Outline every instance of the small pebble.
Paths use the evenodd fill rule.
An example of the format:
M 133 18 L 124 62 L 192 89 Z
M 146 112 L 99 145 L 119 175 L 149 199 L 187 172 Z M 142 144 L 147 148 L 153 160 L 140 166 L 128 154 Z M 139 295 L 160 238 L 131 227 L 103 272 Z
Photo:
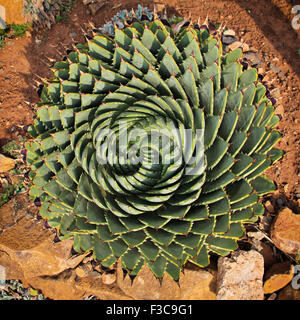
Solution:
M 252 50 L 250 51 L 244 52 L 244 55 L 243 55 L 245 59 L 249 60 L 251 64 L 251 66 L 257 66 L 261 64 L 262 62 L 258 54 Z
M 271 202 L 272 201 L 267 200 L 269 201 L 266 201 L 265 206 L 266 210 L 270 213 L 274 213 L 274 208 Z
M 231 29 L 227 29 L 229 30 L 225 30 L 223 33 L 224 36 L 233 36 L 234 38 L 235 34 L 235 31 Z
M 277 201 L 276 201 L 279 206 L 283 205 L 283 200 L 280 198 L 278 198 Z
M 237 38 L 233 36 L 224 36 L 223 34 L 222 39 L 222 43 L 226 45 L 230 45 L 231 44 L 237 40 Z

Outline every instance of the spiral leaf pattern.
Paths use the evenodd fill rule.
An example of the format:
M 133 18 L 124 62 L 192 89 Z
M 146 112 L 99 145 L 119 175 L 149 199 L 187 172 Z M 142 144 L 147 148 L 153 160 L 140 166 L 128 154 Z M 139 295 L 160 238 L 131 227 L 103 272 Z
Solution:
M 84 45 L 77 45 L 64 61 L 58 62 L 53 66 L 54 79 L 45 82 L 35 120 L 29 131 L 33 139 L 27 143 L 27 159 L 32 168 L 31 175 L 33 182 L 30 195 L 41 199 L 40 213 L 52 227 L 57 228 L 63 238 L 74 237 L 74 247 L 78 252 L 92 250 L 95 258 L 105 266 L 110 266 L 120 259 L 122 266 L 132 275 L 137 275 L 145 262 L 159 279 L 166 273 L 176 280 L 187 260 L 200 266 L 208 266 L 210 253 L 224 256 L 237 248 L 237 241 L 244 233 L 243 223 L 253 222 L 265 211 L 259 201 L 260 196 L 275 189 L 273 182 L 261 174 L 282 156 L 282 152 L 273 147 L 281 136 L 273 128 L 279 120 L 266 94 L 266 88 L 259 82 L 256 69 L 243 70 L 241 63 L 242 53 L 240 48 L 223 55 L 220 34 L 211 35 L 207 29 L 197 26 L 184 26 L 176 33 L 159 19 L 152 21 L 132 21 L 122 29 L 116 27 L 114 38 L 98 33 Z M 153 161 L 153 153 L 158 161 Z

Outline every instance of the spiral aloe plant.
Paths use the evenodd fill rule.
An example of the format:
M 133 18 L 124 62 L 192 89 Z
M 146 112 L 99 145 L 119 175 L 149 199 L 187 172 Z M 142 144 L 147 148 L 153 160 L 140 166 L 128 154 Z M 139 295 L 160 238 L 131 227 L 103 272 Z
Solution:
M 132 275 L 137 275 L 145 262 L 159 279 L 166 273 L 175 279 L 180 278 L 180 272 L 187 261 L 200 266 L 208 266 L 210 252 L 224 256 L 237 248 L 237 241 L 244 233 L 243 224 L 254 222 L 264 211 L 258 197 L 275 189 L 274 183 L 262 174 L 269 166 L 281 157 L 282 152 L 273 147 L 281 135 L 273 128 L 279 120 L 266 94 L 266 88 L 259 82 L 256 69 L 243 70 L 241 63 L 242 53 L 240 48 L 223 55 L 219 32 L 211 36 L 207 28 L 185 23 L 177 33 L 161 20 L 141 21 L 133 18 L 122 28 L 115 26 L 114 36 L 96 34 L 83 45 L 77 45 L 64 61 L 58 62 L 53 66 L 54 78 L 45 82 L 35 120 L 29 131 L 33 138 L 27 145 L 27 159 L 32 167 L 33 184 L 30 195 L 41 199 L 40 214 L 65 237 L 74 237 L 74 247 L 77 252 L 92 250 L 95 258 L 105 266 L 110 266 L 120 259 L 122 266 Z M 136 128 L 144 131 L 137 141 L 142 160 L 133 164 L 130 158 L 123 160 L 122 148 L 131 147 L 131 141 L 124 139 L 126 130 L 128 138 Z M 169 139 L 169 162 L 165 163 L 163 150 L 166 146 L 159 141 L 149 146 L 147 135 L 151 132 L 160 132 L 162 128 Z M 156 149 L 160 161 L 153 163 L 148 149 Z M 109 147 L 113 142 L 121 152 L 111 153 Z

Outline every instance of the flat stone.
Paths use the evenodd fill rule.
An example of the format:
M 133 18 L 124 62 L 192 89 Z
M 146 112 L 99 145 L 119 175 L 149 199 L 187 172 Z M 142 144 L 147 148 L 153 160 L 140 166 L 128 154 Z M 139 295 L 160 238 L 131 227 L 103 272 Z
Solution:
M 246 51 L 245 53 L 244 51 L 243 57 L 250 62 L 251 66 L 258 66 L 263 63 L 262 62 L 262 61 L 259 56 L 258 53 L 257 53 L 253 51 Z
M 234 37 L 236 35 L 234 30 L 230 29 L 228 29 L 224 31 L 223 34 L 225 36 L 233 36 Z
M 243 52 L 248 52 L 249 50 L 249 45 L 247 43 L 238 41 L 236 41 L 228 45 L 227 50 L 234 50 L 238 48 L 241 48 Z
M 38 234 L 39 230 L 42 226 L 42 221 L 39 221 L 32 225 L 30 220 L 34 219 L 23 218 L 21 223 L 23 228 L 29 230 L 21 235 L 21 227 L 13 227 L 14 230 L 10 230 L 2 233 L 0 239 L 0 250 L 8 255 L 14 263 L 20 265 L 23 271 L 24 277 L 28 278 L 36 276 L 45 276 L 57 274 L 67 269 L 76 267 L 83 259 L 85 255 L 72 256 L 71 251 L 73 241 L 70 239 L 55 243 L 53 241 L 55 236 L 54 234 L 43 241 L 40 240 L 47 235 L 46 230 L 43 230 L 43 234 Z M 21 243 L 16 243 L 16 239 L 11 247 L 7 240 L 12 238 L 14 234 L 20 242 L 23 240 L 27 245 L 29 239 L 31 233 L 35 243 L 38 239 L 42 242 L 30 248 L 15 249 L 16 245 L 21 248 Z M 14 233 L 18 231 L 19 237 Z M 6 240 L 4 245 L 3 241 L 4 237 Z
M 15 167 L 15 163 L 14 159 L 12 159 L 1 154 L 0 155 L 0 173 L 6 172 L 14 168 Z
M 264 285 L 264 293 L 267 294 L 273 293 L 283 288 L 291 282 L 294 276 L 294 268 L 289 261 L 286 261 L 286 262 L 274 264 L 267 271 L 265 275 L 266 282 L 265 280 Z
M 237 38 L 235 36 L 229 35 L 228 36 L 224 35 L 222 37 L 222 43 L 226 45 L 229 45 L 237 41 Z
M 288 208 L 286 208 L 280 211 L 273 224 L 271 228 L 271 238 L 275 246 L 281 250 L 289 254 L 300 254 L 300 215 L 295 214 Z
M 219 258 L 218 263 L 217 290 L 217 300 L 263 300 L 264 296 L 263 287 L 264 261 L 262 255 L 255 250 L 245 251 L 239 250 L 231 254 L 231 257 L 223 257 Z
M 243 44 L 242 42 L 236 41 L 234 42 L 229 45 L 228 45 L 227 49 L 232 50 L 232 51 L 238 48 L 242 48 Z

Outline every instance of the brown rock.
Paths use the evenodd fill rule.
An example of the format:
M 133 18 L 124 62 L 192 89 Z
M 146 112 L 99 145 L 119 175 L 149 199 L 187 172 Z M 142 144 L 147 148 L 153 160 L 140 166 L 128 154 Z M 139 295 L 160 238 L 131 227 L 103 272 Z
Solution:
M 76 267 L 82 261 L 86 254 L 82 255 L 73 256 L 71 252 L 73 241 L 70 239 L 60 242 L 54 243 L 55 233 L 44 228 L 44 221 L 28 218 L 26 214 L 30 201 L 24 194 L 14 198 L 6 204 L 0 209 L 1 217 L 0 225 L 2 229 L 0 236 L 0 252 L 5 253 L 5 255 L 2 254 L 0 258 L 0 264 L 7 268 L 7 274 L 14 273 L 10 268 L 14 268 L 21 269 L 24 277 L 26 278 L 49 275 L 55 275 L 67 269 Z
M 279 292 L 277 300 L 300 300 L 300 291 L 298 287 L 298 289 L 294 289 L 291 284 L 284 288 Z
M 72 257 L 71 250 L 73 243 L 71 239 L 56 243 L 53 242 L 55 235 L 52 235 L 40 244 L 28 249 L 20 250 L 16 250 L 0 243 L 0 250 L 6 252 L 14 263 L 21 267 L 25 278 L 37 276 L 54 275 L 58 274 L 67 269 L 76 267 L 83 259 L 85 255 L 73 256 Z M 29 226 L 28 222 L 26 225 Z
M 229 44 L 227 48 L 230 50 L 234 50 L 238 48 L 242 48 L 243 43 L 238 41 L 236 41 L 234 42 L 230 44 Z
M 0 265 L 4 267 L 5 268 L 6 278 L 7 280 L 14 279 L 24 279 L 24 274 L 21 266 L 15 263 L 6 252 L 1 252 L 0 250 Z
M 214 290 L 215 286 L 215 278 L 211 273 L 197 267 L 188 269 L 186 268 L 179 281 L 179 286 L 167 273 L 163 278 L 161 282 L 155 277 L 147 265 L 144 265 L 137 277 L 132 282 L 127 274 L 124 279 L 122 268 L 119 263 L 117 270 L 117 282 L 119 286 L 124 292 L 127 295 L 138 300 L 215 300 L 215 294 Z
M 229 50 L 234 50 L 238 48 L 242 48 L 242 51 L 245 52 L 249 51 L 249 47 L 248 44 L 247 44 L 243 42 L 237 41 L 233 41 L 235 42 L 230 43 L 227 48 Z
M 222 33 L 226 36 L 235 36 L 235 31 L 231 29 L 228 29 L 226 30 Z
M 283 105 L 280 105 L 276 106 L 275 110 L 275 114 L 280 115 L 284 115 L 285 111 Z
M 81 278 L 85 276 L 88 272 L 89 271 L 83 264 L 82 266 L 78 266 L 75 270 L 77 276 Z
M 242 43 L 242 48 L 243 52 L 246 52 L 250 50 L 248 49 L 250 49 L 248 44 L 246 43 Z
M 88 264 L 89 263 L 94 259 L 92 254 L 91 254 L 87 256 L 86 256 L 83 261 L 84 264 Z
M 23 282 L 24 286 L 28 286 L 33 287 L 42 291 L 43 295 L 48 298 L 55 300 L 82 300 L 85 294 L 84 289 L 75 286 L 74 280 L 76 275 L 74 270 L 67 270 L 55 277 L 45 276 L 41 277 L 37 277 L 27 278 Z
M 281 98 L 281 94 L 279 88 L 275 88 L 270 91 L 271 96 L 277 99 Z
M 258 250 L 261 255 L 263 256 L 264 260 L 264 265 L 266 269 L 275 263 L 276 263 L 276 259 L 273 252 L 272 248 L 268 243 L 262 242 L 260 244 L 261 247 L 260 250 Z
M 11 171 L 9 175 L 9 179 L 11 180 L 11 184 L 14 185 L 18 185 L 21 181 L 20 176 L 16 175 L 13 174 L 13 171 Z
M 218 263 L 217 293 L 217 300 L 263 300 L 264 296 L 262 279 L 264 271 L 264 263 L 262 255 L 255 250 L 245 251 L 240 250 L 232 253 L 230 258 L 224 257 L 219 258 Z
M 102 1 L 98 2 L 89 4 L 88 8 L 89 8 L 90 11 L 92 16 L 96 15 L 99 10 L 109 2 L 106 1 Z
M 274 264 L 270 269 L 266 272 L 265 277 L 266 280 L 264 284 L 264 292 L 265 294 L 269 294 L 279 290 L 280 289 L 284 288 L 287 284 L 291 282 L 294 276 L 294 268 L 289 261 L 286 261 L 286 262 Z
M 100 277 L 96 277 L 91 273 L 88 274 L 80 278 L 77 275 L 76 269 L 68 269 L 56 276 L 33 277 L 25 280 L 25 285 L 40 289 L 45 297 L 56 300 L 81 300 L 85 297 L 93 295 L 103 300 L 130 300 L 131 298 L 125 295 L 116 285 L 112 286 L 104 285 L 102 282 Z
M 157 13 L 162 12 L 165 8 L 165 4 L 158 2 L 155 1 L 154 4 L 154 9 L 153 9 L 155 13 Z
M 27 209 L 30 205 L 29 199 L 28 198 L 26 194 L 19 194 L 2 206 L 0 208 L 0 235 L 4 229 L 13 226 L 15 223 L 26 215 Z
M 196 266 L 190 266 L 184 271 L 184 275 L 180 278 L 179 285 L 181 289 L 181 293 L 180 300 L 216 300 L 216 284 L 217 274 L 212 270 L 206 271 Z
M 93 271 L 93 267 L 91 263 L 92 262 L 87 262 L 89 263 L 85 263 L 85 268 L 88 272 L 92 272 Z M 83 262 L 84 264 L 84 261 Z
M 103 284 L 109 285 L 113 284 L 116 280 L 116 274 L 114 273 L 103 273 L 101 277 L 102 279 Z
M 276 247 L 287 253 L 292 254 L 300 254 L 300 216 L 293 213 L 289 208 L 285 208 L 277 216 L 271 229 L 271 237 Z
M 103 271 L 100 264 L 99 264 L 95 266 L 94 267 L 93 269 L 99 273 L 103 274 L 102 273 Z
M 23 7 L 23 1 L 21 0 L 0 0 L 0 5 L 5 8 L 5 20 L 6 24 L 24 24 L 25 22 L 23 12 L 24 8 Z M 1 18 L 3 18 L 2 15 Z
M 14 159 L 9 158 L 1 154 L 0 155 L 0 173 L 6 172 L 14 168 L 15 167 L 15 163 Z
M 0 235 L 0 247 L 6 252 L 19 252 L 29 250 L 41 245 L 45 241 L 51 236 L 54 236 L 53 233 L 43 228 L 44 223 L 40 220 L 41 221 L 33 220 L 24 216 L 11 226 L 4 229 Z M 13 217 L 10 218 L 13 219 Z
M 252 67 L 253 66 L 257 66 L 262 64 L 262 62 L 259 55 L 255 52 L 253 50 L 249 50 L 251 51 L 244 52 L 243 57 L 246 59 L 250 61 Z

